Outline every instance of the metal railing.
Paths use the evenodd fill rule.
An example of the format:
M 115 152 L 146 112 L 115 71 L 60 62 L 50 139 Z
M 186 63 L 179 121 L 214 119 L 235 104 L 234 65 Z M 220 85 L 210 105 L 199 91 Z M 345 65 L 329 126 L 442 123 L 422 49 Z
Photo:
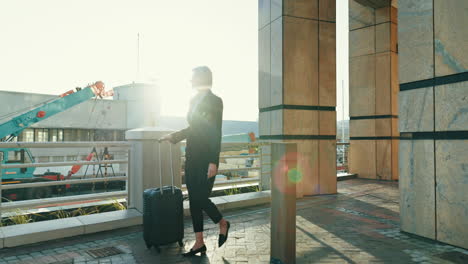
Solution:
M 222 151 L 229 154 L 219 156 L 222 161 L 240 159 L 245 161 L 250 160 L 251 166 L 242 166 L 238 163 L 231 168 L 220 168 L 218 174 L 222 175 L 231 174 L 235 174 L 235 179 L 228 180 L 218 179 L 215 182 L 215 189 L 225 189 L 249 186 L 258 186 L 260 183 L 262 159 L 261 146 L 268 143 L 253 142 L 249 143 L 245 142 L 239 143 L 222 143 Z M 86 201 L 95 199 L 120 198 L 127 198 L 128 190 L 123 191 L 114 191 L 98 193 L 76 195 L 20 201 L 6 202 L 0 202 L 0 214 L 2 209 L 30 208 L 36 206 L 44 206 L 64 202 Z M 0 195 L 5 190 L 46 187 L 64 185 L 72 185 L 90 183 L 106 183 L 114 181 L 128 181 L 128 167 L 125 173 L 118 173 L 114 176 L 104 177 L 83 178 L 83 175 L 75 175 L 66 180 L 0 185 Z M 37 142 L 32 143 L 13 142 L 7 143 L 0 143 L 0 148 L 79 148 L 104 147 L 125 149 L 128 153 L 131 146 L 128 142 Z M 0 164 L 0 173 L 4 169 L 41 167 L 54 167 L 80 165 L 129 164 L 129 155 L 124 159 L 109 160 L 87 161 L 47 162 L 39 163 L 13 164 Z M 348 161 L 349 143 L 337 143 L 337 167 L 338 173 L 343 172 L 348 172 Z M 258 171 L 257 176 L 250 176 L 249 171 Z M 254 153 L 248 153 L 251 148 L 257 148 Z M 185 184 L 183 184 L 181 189 L 186 190 Z M 246 172 L 247 174 L 239 175 L 240 172 Z
M 0 198 L 0 215 L 3 210 L 38 207 L 66 202 L 74 202 L 81 201 L 85 202 L 91 200 L 101 200 L 111 198 L 116 199 L 123 198 L 127 198 L 128 194 L 128 189 L 121 191 L 109 191 L 97 193 L 75 195 L 47 198 L 18 201 L 2 202 Z M 70 177 L 70 179 L 53 181 L 44 181 L 27 183 L 5 184 L 0 184 L 0 196 L 4 190 L 31 188 L 38 188 L 62 185 L 70 185 L 92 183 L 106 183 L 118 181 L 128 181 L 128 166 L 126 171 L 115 176 L 95 177 L 91 178 L 83 178 L 79 176 Z M 46 142 L 25 143 L 21 142 L 10 142 L 8 143 L 0 143 L 0 149 L 8 148 L 84 148 L 103 147 L 125 149 L 128 153 L 131 146 L 128 142 Z M 71 166 L 78 165 L 84 166 L 95 165 L 128 164 L 129 154 L 125 159 L 86 161 L 49 162 L 38 163 L 6 164 L 0 164 L 0 179 L 3 179 L 3 169 L 26 168 Z
M 223 175 L 227 178 L 231 178 L 230 175 L 235 174 L 232 179 L 222 180 L 224 179 L 216 179 L 214 185 L 214 190 L 220 190 L 232 188 L 238 188 L 252 186 L 258 186 L 260 181 L 261 159 L 260 147 L 256 153 L 249 153 L 249 149 L 259 146 L 262 143 L 254 142 L 224 142 L 221 146 L 221 153 L 231 152 L 232 154 L 220 155 L 220 161 L 235 160 L 244 160 L 244 166 L 237 164 L 231 164 L 234 168 L 222 168 L 230 163 L 220 163 L 220 167 L 218 170 L 218 175 Z M 251 171 L 258 171 L 257 175 L 250 177 L 248 173 Z M 186 186 L 183 182 L 181 190 L 186 191 Z M 182 163 L 185 163 L 185 157 L 182 153 Z M 239 172 L 246 172 L 248 175 L 239 175 Z M 247 160 L 250 160 L 251 166 L 247 166 Z M 181 142 L 181 146 L 184 147 L 186 142 Z M 232 152 L 236 152 L 238 154 L 233 154 Z M 181 174 L 183 176 L 183 170 Z
M 226 189 L 231 187 L 257 186 L 260 184 L 261 170 L 261 165 L 270 165 L 272 164 L 262 162 L 262 156 L 269 156 L 261 152 L 260 146 L 270 144 L 267 142 L 242 142 L 240 143 L 222 143 L 222 150 L 241 148 L 246 151 L 250 148 L 258 147 L 258 151 L 254 154 L 236 155 L 221 155 L 219 159 L 247 159 L 251 158 L 257 160 L 258 166 L 250 167 L 244 167 L 225 169 L 219 169 L 217 174 L 222 174 L 245 171 L 258 171 L 258 176 L 254 177 L 249 177 L 233 180 L 216 180 L 214 186 L 215 189 Z M 349 151 L 350 143 L 346 142 L 336 142 L 337 154 L 337 174 L 349 173 Z M 183 185 L 183 189 L 185 190 L 185 185 Z
M 338 174 L 343 173 L 349 173 L 349 153 L 350 143 L 338 142 L 337 145 L 337 172 Z

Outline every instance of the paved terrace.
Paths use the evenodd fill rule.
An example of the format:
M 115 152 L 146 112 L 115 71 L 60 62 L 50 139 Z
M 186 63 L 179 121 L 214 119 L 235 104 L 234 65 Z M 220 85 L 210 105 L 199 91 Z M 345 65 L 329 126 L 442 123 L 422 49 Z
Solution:
M 356 179 L 339 182 L 339 194 L 305 198 L 297 201 L 297 263 L 468 263 L 468 251 L 463 249 L 404 234 L 399 232 L 399 204 L 398 183 Z M 206 257 L 200 257 L 185 259 L 180 256 L 182 250 L 175 244 L 162 249 L 162 253 L 158 254 L 154 249 L 148 251 L 143 243 L 141 227 L 136 227 L 65 239 L 34 245 L 0 250 L 0 263 L 52 263 L 56 264 L 75 263 L 230 263 L 268 263 L 270 243 L 269 215 L 270 211 L 267 206 L 225 212 L 233 224 L 228 243 L 220 249 L 216 249 L 218 228 L 209 221 L 206 227 L 208 253 Z M 116 255 L 105 257 L 94 256 L 90 250 L 100 249 L 112 246 Z M 186 219 L 186 241 L 185 250 L 189 249 L 194 239 L 189 219 Z

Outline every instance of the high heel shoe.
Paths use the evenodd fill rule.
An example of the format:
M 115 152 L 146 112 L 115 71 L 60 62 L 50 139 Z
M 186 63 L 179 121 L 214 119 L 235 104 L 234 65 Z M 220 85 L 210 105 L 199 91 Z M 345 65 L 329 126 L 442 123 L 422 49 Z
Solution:
M 230 226 L 230 222 L 228 221 L 227 221 L 227 228 L 226 235 L 220 234 L 219 237 L 218 242 L 218 246 L 220 247 L 227 241 L 228 237 L 229 230 Z
M 206 253 L 207 249 L 205 245 L 203 245 L 203 246 L 195 250 L 191 249 L 189 250 L 191 251 L 182 254 L 183 257 L 190 257 L 194 256 L 199 253 L 201 253 L 201 255 L 206 255 Z

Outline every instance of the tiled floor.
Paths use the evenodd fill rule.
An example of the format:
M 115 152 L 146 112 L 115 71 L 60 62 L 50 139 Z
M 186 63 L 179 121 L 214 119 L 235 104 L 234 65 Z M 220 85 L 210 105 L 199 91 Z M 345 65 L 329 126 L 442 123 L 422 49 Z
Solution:
M 428 240 L 414 237 L 399 231 L 398 183 L 355 179 L 339 182 L 339 194 L 305 198 L 297 201 L 297 263 L 468 263 L 468 250 L 462 249 Z M 217 248 L 218 228 L 207 219 L 206 228 L 207 256 L 188 259 L 181 258 L 180 253 L 189 249 L 194 238 L 189 220 L 186 221 L 186 244 L 184 249 L 180 249 L 176 244 L 164 247 L 159 255 L 154 249 L 147 250 L 143 241 L 141 227 L 137 227 L 37 244 L 37 245 L 0 250 L 0 263 L 166 263 L 268 263 L 270 243 L 269 215 L 270 211 L 268 207 L 258 207 L 227 212 L 226 217 L 233 223 L 227 244 L 221 248 Z M 121 254 L 98 259 L 92 257 L 86 250 L 115 247 L 121 250 Z

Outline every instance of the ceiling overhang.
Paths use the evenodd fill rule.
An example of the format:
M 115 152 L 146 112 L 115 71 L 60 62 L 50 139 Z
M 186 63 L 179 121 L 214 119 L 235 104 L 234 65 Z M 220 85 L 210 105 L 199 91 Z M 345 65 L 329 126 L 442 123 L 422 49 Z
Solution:
M 361 5 L 368 6 L 374 8 L 378 8 L 387 7 L 391 5 L 391 0 L 354 0 L 357 2 L 361 4 Z

